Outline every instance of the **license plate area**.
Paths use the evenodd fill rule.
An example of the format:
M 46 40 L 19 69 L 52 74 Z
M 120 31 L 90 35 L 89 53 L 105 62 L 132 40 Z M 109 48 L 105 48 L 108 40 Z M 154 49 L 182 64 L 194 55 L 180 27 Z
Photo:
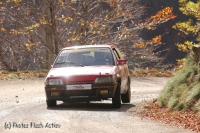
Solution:
M 91 90 L 92 89 L 92 85 L 90 84 L 76 84 L 72 85 L 67 85 L 66 88 L 68 90 Z
M 59 96 L 59 92 L 51 92 L 51 96 L 55 97 L 58 96 Z
M 108 94 L 108 90 L 100 90 L 100 94 Z

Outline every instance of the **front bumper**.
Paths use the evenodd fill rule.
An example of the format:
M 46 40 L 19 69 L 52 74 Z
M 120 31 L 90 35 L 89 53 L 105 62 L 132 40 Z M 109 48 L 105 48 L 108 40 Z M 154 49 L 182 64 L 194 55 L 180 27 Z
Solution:
M 116 83 L 96 84 L 92 84 L 92 86 L 90 90 L 67 90 L 67 89 L 66 85 L 56 85 L 52 86 L 48 85 L 45 86 L 46 98 L 46 100 L 58 100 L 66 102 L 70 101 L 75 102 L 93 101 L 99 101 L 103 99 L 115 97 L 114 96 L 117 85 L 117 81 Z

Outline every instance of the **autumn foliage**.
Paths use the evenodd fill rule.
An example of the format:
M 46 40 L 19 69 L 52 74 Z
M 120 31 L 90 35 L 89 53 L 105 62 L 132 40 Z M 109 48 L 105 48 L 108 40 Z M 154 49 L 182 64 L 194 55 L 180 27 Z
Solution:
M 145 28 L 149 30 L 154 30 L 157 26 L 177 17 L 173 13 L 173 8 L 166 7 L 159 11 L 154 15 L 144 20 L 140 20 L 145 11 L 144 6 L 138 4 L 138 0 L 128 0 L 124 1 L 118 0 L 106 0 L 108 1 L 98 0 L 75 1 L 69 0 L 43 0 L 39 1 L 15 0 L 3 0 L 0 4 L 0 32 L 1 44 L 3 44 L 0 48 L 0 61 L 3 69 L 12 70 L 34 69 L 45 68 L 49 68 L 50 63 L 51 64 L 61 48 L 72 45 L 116 44 L 125 54 L 128 61 L 135 62 L 134 67 L 145 67 L 151 64 L 158 63 L 161 59 L 155 51 L 162 43 L 162 35 L 157 35 L 152 39 L 148 40 L 144 40 L 138 35 L 140 31 Z M 7 58 L 8 54 L 12 57 Z
M 193 53 L 189 54 L 187 58 L 185 59 L 180 59 L 176 61 L 178 61 L 178 65 L 177 69 L 180 71 L 177 71 L 175 75 L 167 84 L 164 88 L 159 97 L 157 102 L 156 102 L 159 106 L 164 107 L 168 107 L 168 109 L 175 110 L 186 110 L 190 109 L 199 113 L 200 111 L 200 88 L 200 76 L 199 61 L 198 57 L 196 57 L 199 53 L 197 50 L 196 54 L 194 50 L 193 51 Z M 199 2 L 195 3 L 185 0 L 180 0 L 180 9 L 184 14 L 193 16 L 198 17 L 198 13 L 200 13 L 196 11 L 199 10 L 200 6 L 199 7 Z M 194 29 L 190 20 L 186 22 L 176 24 L 175 27 L 180 26 L 178 29 L 182 31 L 187 35 L 187 33 L 192 32 L 196 37 L 196 31 L 198 31 L 199 27 Z M 190 41 L 187 41 L 183 44 L 177 44 L 177 45 L 180 50 L 186 51 L 184 52 L 189 51 L 191 52 L 191 50 L 195 48 L 198 50 L 199 41 L 196 45 Z M 192 9 L 193 11 L 190 10 Z
M 176 111 L 168 110 L 168 108 L 161 108 L 154 103 L 152 102 L 146 102 L 139 108 L 141 108 L 139 114 L 144 118 L 149 118 L 153 120 L 158 121 L 163 123 L 168 124 L 172 126 L 175 126 L 191 130 L 193 131 L 200 132 L 200 122 L 198 114 L 193 111 L 189 110 L 183 111 Z
M 159 95 L 158 99 L 154 100 L 154 102 L 148 103 L 143 106 L 143 110 L 141 114 L 143 117 L 147 117 L 161 122 L 175 126 L 182 127 L 193 131 L 200 132 L 200 77 L 199 60 L 197 55 L 199 55 L 198 48 L 199 50 L 199 22 L 193 24 L 192 18 L 194 17 L 198 19 L 200 17 L 199 13 L 200 5 L 199 0 L 197 3 L 187 0 L 179 0 L 180 6 L 180 10 L 185 14 L 192 17 L 188 21 L 184 22 L 178 22 L 172 27 L 180 31 L 179 35 L 184 37 L 193 38 L 198 38 L 195 40 L 193 39 L 185 41 L 186 42 L 176 44 L 179 50 L 190 53 L 187 58 L 177 60 L 178 64 L 179 65 L 175 68 L 179 70 L 175 74 L 165 86 Z M 198 51 L 195 53 L 194 47 Z
M 179 8 L 182 13 L 188 16 L 190 16 L 190 19 L 184 22 L 178 22 L 172 27 L 175 29 L 180 31 L 179 34 L 179 35 L 183 37 L 187 37 L 192 38 L 192 39 L 186 41 L 182 43 L 182 42 L 176 44 L 179 50 L 185 52 L 189 52 L 191 51 L 193 46 L 199 46 L 199 40 L 200 42 L 199 35 L 200 28 L 199 22 L 200 16 L 199 11 L 200 7 L 200 3 L 199 1 L 195 3 L 195 2 L 188 0 L 179 0 L 180 8 Z M 193 39 L 194 37 L 197 39 Z M 193 22 L 196 21 L 198 22 Z

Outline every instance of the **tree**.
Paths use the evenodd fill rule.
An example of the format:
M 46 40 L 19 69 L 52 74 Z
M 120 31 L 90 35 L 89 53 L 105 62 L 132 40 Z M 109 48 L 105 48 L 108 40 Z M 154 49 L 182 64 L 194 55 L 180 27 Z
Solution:
M 176 72 L 175 76 L 169 81 L 161 93 L 158 99 L 157 104 L 161 106 L 165 106 L 169 108 L 169 109 L 182 110 L 192 110 L 199 113 L 200 115 L 200 73 L 199 69 L 200 65 L 200 49 L 199 38 L 200 34 L 199 33 L 200 27 L 199 23 L 200 15 L 199 11 L 200 9 L 200 1 L 198 0 L 196 3 L 189 0 L 179 0 L 180 4 L 180 8 L 179 9 L 185 14 L 191 17 L 188 21 L 184 22 L 179 22 L 175 24 L 173 28 L 177 29 L 181 32 L 180 35 L 185 37 L 186 36 L 192 36 L 197 38 L 194 41 L 193 39 L 186 41 L 187 42 L 177 44 L 178 48 L 183 51 L 188 53 L 189 54 L 181 69 L 180 70 Z M 193 21 L 196 20 L 196 22 Z
M 186 52 L 191 51 L 193 47 L 197 47 L 199 46 L 200 36 L 199 32 L 200 30 L 200 22 L 199 24 L 200 16 L 199 10 L 200 6 L 200 2 L 195 3 L 191 1 L 185 0 L 179 0 L 180 6 L 180 8 L 179 8 L 183 13 L 183 14 L 187 15 L 191 17 L 188 21 L 182 22 L 178 22 L 172 27 L 180 31 L 180 35 L 183 36 L 192 36 L 196 37 L 196 40 L 190 39 L 192 40 L 188 40 L 183 43 L 181 43 L 177 44 L 178 48 L 183 51 Z M 196 21 L 198 22 L 193 22 Z
M 36 68 L 47 68 L 49 64 L 51 64 L 61 48 L 72 45 L 99 44 L 114 44 L 119 45 L 120 49 L 126 54 L 129 59 L 134 58 L 143 59 L 142 63 L 151 60 L 157 60 L 156 55 L 153 51 L 160 44 L 161 36 L 157 36 L 151 40 L 143 41 L 138 35 L 140 30 L 145 28 L 152 30 L 156 28 L 156 26 L 169 20 L 174 18 L 172 8 L 167 7 L 148 19 L 141 21 L 141 15 L 145 12 L 144 7 L 138 4 L 138 0 L 86 0 L 82 1 L 66 0 L 43 0 L 39 1 L 13 0 L 3 1 L 0 6 L 2 7 L 0 17 L 2 21 L 1 26 L 1 32 L 0 36 L 3 44 L 1 49 L 3 54 L 0 59 L 3 64 L 8 70 L 17 69 L 24 69 L 25 64 L 30 60 L 29 65 Z M 10 47 L 5 50 L 9 55 L 13 55 L 13 59 L 10 61 L 7 57 L 4 50 L 5 47 Z M 13 52 L 15 54 L 9 54 Z

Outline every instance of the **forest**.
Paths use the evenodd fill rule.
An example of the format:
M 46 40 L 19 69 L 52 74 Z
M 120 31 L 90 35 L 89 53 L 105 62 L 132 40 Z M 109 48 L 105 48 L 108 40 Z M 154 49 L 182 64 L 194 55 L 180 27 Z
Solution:
M 139 68 L 143 69 L 147 68 L 172 69 L 177 65 L 177 61 L 183 59 L 187 54 L 187 52 L 180 50 L 176 44 L 183 43 L 187 40 L 195 40 L 196 34 L 188 35 L 181 33 L 179 29 L 173 28 L 176 23 L 190 20 L 195 23 L 197 19 L 186 15 L 180 11 L 179 6 L 180 2 L 177 0 L 132 0 L 87 0 L 83 1 L 79 0 L 29 0 L 1 0 L 0 5 L 0 67 L 5 70 L 12 71 L 49 68 L 59 51 L 66 46 L 79 45 L 110 44 L 116 44 L 125 55 L 131 69 Z

